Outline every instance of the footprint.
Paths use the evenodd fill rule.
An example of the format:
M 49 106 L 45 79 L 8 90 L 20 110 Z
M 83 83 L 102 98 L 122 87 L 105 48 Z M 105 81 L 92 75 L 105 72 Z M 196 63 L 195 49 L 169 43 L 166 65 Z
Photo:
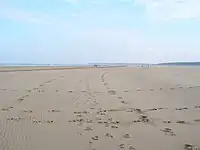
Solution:
M 110 124 L 109 123 L 105 123 L 105 127 L 109 127 Z
M 112 125 L 111 128 L 113 128 L 117 129 L 119 127 L 115 125 Z
M 200 150 L 200 147 L 196 146 L 197 145 L 188 144 L 184 144 L 184 149 L 187 150 Z
M 128 90 L 124 90 L 125 93 L 128 93 L 130 91 Z
M 159 129 L 167 135 L 173 136 L 177 136 L 176 135 L 173 131 L 173 130 L 169 128 L 165 128 L 163 129 Z
M 184 121 L 176 121 L 176 123 L 183 124 L 190 124 L 188 122 Z
M 133 123 L 138 123 L 142 121 L 139 120 L 134 120 Z
M 83 117 L 82 114 L 77 114 L 76 117 Z
M 200 119 L 196 119 L 193 121 L 197 122 L 200 122 Z
M 170 122 L 172 121 L 163 121 L 163 123 L 168 124 L 172 123 Z
M 98 136 L 94 136 L 93 138 L 92 136 L 92 140 L 96 140 L 95 141 L 99 139 L 99 137 Z
M 7 119 L 7 120 L 12 121 L 19 121 L 25 118 L 19 117 L 10 117 L 8 118 Z
M 139 118 L 141 122 L 150 122 L 149 118 L 147 117 L 149 116 L 144 115 L 140 115 Z
M 193 107 L 195 108 L 200 108 L 200 106 L 196 105 L 196 106 Z
M 142 90 L 138 88 L 137 90 L 136 88 L 136 91 L 140 91 Z
M 30 110 L 23 110 L 23 112 L 28 113 L 32 113 L 34 111 Z
M 123 104 L 128 104 L 128 102 L 122 101 L 120 102 Z
M 112 134 L 108 133 L 106 133 L 105 136 L 110 138 L 114 138 L 114 136 Z
M 114 124 L 117 125 L 121 123 L 118 121 L 112 121 L 111 124 Z
M 103 121 L 98 121 L 98 124 L 103 124 Z
M 32 120 L 32 123 L 36 124 L 41 123 L 43 122 L 40 120 Z
M 142 113 L 142 110 L 137 108 L 133 110 L 138 113 Z
M 33 91 L 31 90 L 27 90 L 28 93 L 29 91 L 29 93 Z
M 193 145 L 189 144 L 185 144 L 184 147 L 185 150 L 192 150 L 193 149 Z
M 55 123 L 55 121 L 53 120 L 48 120 L 44 122 L 50 124 Z
M 22 98 L 19 98 L 18 101 L 20 101 L 20 102 L 24 100 L 23 96 Z
M 131 135 L 127 133 L 122 136 L 125 138 L 131 138 Z
M 122 97 L 118 97 L 119 100 L 120 98 L 120 100 L 124 98 Z
M 154 108 L 150 109 L 145 110 L 147 111 L 154 111 L 159 110 L 157 108 Z
M 176 110 L 187 110 L 189 108 L 186 107 L 182 107 L 184 108 L 176 108 Z
M 109 85 L 107 84 L 109 83 L 104 83 L 105 86 Z
M 131 145 L 129 145 L 128 148 L 128 150 L 137 150 Z
M 60 110 L 52 109 L 53 110 L 48 110 L 48 112 L 54 112 L 52 113 L 62 112 Z
M 108 91 L 108 93 L 112 95 L 116 95 L 116 91 L 112 90 Z
M 125 149 L 125 144 L 121 144 L 117 147 L 119 147 L 119 149 Z
M 8 110 L 15 108 L 12 106 L 7 107 L 9 108 L 2 108 L 1 111 L 6 111 L 4 112 L 10 111 Z
M 88 131 L 92 131 L 92 128 L 91 127 L 87 127 L 83 130 Z

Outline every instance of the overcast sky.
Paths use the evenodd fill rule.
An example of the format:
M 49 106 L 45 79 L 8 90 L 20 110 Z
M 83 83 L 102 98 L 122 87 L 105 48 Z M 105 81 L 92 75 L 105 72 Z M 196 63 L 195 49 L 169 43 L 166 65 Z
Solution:
M 174 61 L 200 61 L 200 0 L 0 0 L 0 63 L 42 63 L 75 64 L 94 62 L 116 62 L 139 63 L 152 63 Z

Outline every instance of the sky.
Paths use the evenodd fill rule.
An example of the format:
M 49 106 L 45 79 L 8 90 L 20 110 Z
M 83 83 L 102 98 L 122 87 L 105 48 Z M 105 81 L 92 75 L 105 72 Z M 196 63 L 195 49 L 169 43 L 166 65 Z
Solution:
M 96 62 L 113 63 L 155 63 L 181 61 L 200 61 L 200 0 L 0 0 L 0 63 L 27 63 L 50 64 L 83 64 Z

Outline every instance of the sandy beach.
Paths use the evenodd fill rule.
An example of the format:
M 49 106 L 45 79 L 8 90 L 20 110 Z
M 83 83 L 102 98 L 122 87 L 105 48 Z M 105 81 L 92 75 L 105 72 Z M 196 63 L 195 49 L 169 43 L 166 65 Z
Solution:
M 196 67 L 159 67 L 143 68 L 125 67 L 123 68 L 110 68 L 70 69 L 25 71 L 27 68 L 20 71 L 15 70 L 5 72 L 1 67 L 0 78 L 0 150 L 200 150 L 200 68 Z

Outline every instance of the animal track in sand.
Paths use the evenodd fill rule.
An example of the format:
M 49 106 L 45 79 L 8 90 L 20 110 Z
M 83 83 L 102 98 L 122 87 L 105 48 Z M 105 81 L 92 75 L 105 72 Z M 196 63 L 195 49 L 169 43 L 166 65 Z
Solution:
M 120 150 L 123 149 L 125 149 L 125 144 L 121 144 L 118 146 Z
M 83 117 L 83 115 L 81 114 L 77 114 L 76 117 Z
M 141 122 L 146 122 L 144 123 L 149 122 L 150 122 L 150 118 L 149 120 L 148 116 L 144 115 L 140 115 L 139 118 Z
M 0 110 L 5 112 L 10 111 L 8 110 L 15 108 L 12 106 L 10 106 L 6 108 L 3 108 Z
M 109 83 L 104 83 L 105 86 L 109 85 L 107 84 Z
M 80 112 L 74 112 L 74 114 L 87 114 L 91 113 L 87 111 L 84 111 Z
M 131 135 L 127 133 L 122 136 L 125 138 L 131 138 Z
M 200 108 L 200 105 L 196 105 L 196 106 L 193 107 L 195 108 Z
M 176 135 L 171 128 L 163 128 L 165 129 L 160 129 L 161 131 L 165 133 L 165 135 L 176 136 Z
M 57 123 L 53 120 L 45 120 L 43 121 L 34 119 L 33 118 L 32 123 L 37 124 L 46 124 L 44 123 L 49 124 Z
M 116 97 L 120 100 L 124 98 L 122 97 Z
M 142 112 L 150 112 L 152 111 L 165 110 L 169 108 L 149 108 L 151 109 L 147 109 Z
M 194 122 L 200 122 L 200 119 L 195 119 Z
M 128 102 L 124 101 L 119 101 L 123 104 L 128 104 Z
M 162 123 L 169 124 L 172 122 L 168 120 L 169 121 L 162 121 L 164 122 Z
M 25 98 L 29 97 L 29 95 L 25 95 L 19 98 L 18 99 L 19 102 L 23 102 L 21 101 L 25 100 Z
M 133 123 L 140 123 L 142 121 L 138 120 L 134 120 Z
M 52 110 L 48 110 L 48 112 L 56 113 L 61 112 L 61 110 L 51 109 Z
M 23 110 L 23 112 L 28 113 L 32 113 L 34 111 L 30 110 Z
M 113 125 L 110 127 L 116 129 L 119 128 L 118 126 L 114 125 Z
M 125 93 L 131 92 L 128 90 L 124 90 Z
M 92 128 L 91 127 L 87 127 L 83 130 L 88 131 L 92 131 Z
M 45 85 L 43 84 L 42 84 L 38 86 L 40 86 L 41 87 Z
M 93 138 L 92 136 L 92 140 L 96 141 L 100 139 L 99 138 L 98 136 L 94 136 Z
M 135 112 L 140 114 L 144 112 L 140 109 L 136 108 L 130 108 L 125 112 Z
M 103 120 L 96 122 L 99 124 L 103 124 L 106 126 L 104 127 L 109 127 L 111 124 L 111 128 L 118 128 L 118 125 L 121 123 L 118 121 L 113 121 L 112 118 L 109 118 L 108 121 L 101 121 Z
M 131 145 L 129 145 L 128 148 L 128 150 L 137 150 Z
M 114 138 L 114 136 L 110 133 L 106 133 L 105 136 L 109 138 Z
M 176 108 L 176 110 L 187 110 L 189 108 L 186 107 L 182 107 L 184 108 Z
M 116 91 L 112 90 L 110 90 L 107 92 L 111 95 L 116 95 Z
M 142 90 L 139 88 L 135 90 L 138 92 Z
M 200 150 L 200 147 L 196 146 L 197 145 L 188 144 L 184 144 L 184 149 L 187 150 Z
M 181 124 L 189 124 L 189 122 L 183 121 L 176 121 L 176 123 Z
M 18 122 L 22 120 L 23 119 L 25 118 L 19 117 L 8 117 L 7 120 L 10 121 L 17 121 Z

